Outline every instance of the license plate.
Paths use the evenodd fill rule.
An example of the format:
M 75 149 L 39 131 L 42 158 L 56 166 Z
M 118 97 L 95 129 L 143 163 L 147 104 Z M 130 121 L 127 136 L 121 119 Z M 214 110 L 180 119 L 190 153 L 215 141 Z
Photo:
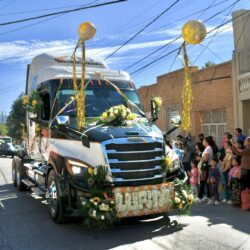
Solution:
M 171 201 L 174 196 L 174 187 L 172 183 L 162 183 L 164 184 L 151 185 L 135 187 L 122 187 L 114 188 L 113 191 L 115 200 L 117 216 L 119 218 L 138 216 L 168 212 L 171 208 Z

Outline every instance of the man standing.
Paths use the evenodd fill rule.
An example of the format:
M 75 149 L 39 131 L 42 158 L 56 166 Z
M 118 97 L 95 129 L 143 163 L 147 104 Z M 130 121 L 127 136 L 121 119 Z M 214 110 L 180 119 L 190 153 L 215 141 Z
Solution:
M 184 156 L 182 162 L 184 169 L 187 172 L 191 170 L 190 162 L 191 162 L 192 147 L 191 138 L 192 137 L 188 136 L 185 138 L 181 135 L 178 135 L 177 137 L 178 141 L 182 142 L 183 143 L 184 151 Z
M 204 134 L 202 133 L 201 132 L 198 136 L 200 142 L 203 142 L 204 138 Z
M 240 128 L 236 128 L 234 132 L 235 137 L 237 144 L 241 146 L 241 148 L 244 144 L 244 142 L 246 138 L 246 136 L 242 134 L 242 129 Z

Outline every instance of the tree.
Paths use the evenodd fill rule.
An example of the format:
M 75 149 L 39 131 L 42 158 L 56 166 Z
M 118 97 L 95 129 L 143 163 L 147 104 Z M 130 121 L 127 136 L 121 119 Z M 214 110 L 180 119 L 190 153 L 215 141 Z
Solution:
M 8 117 L 7 118 L 6 123 L 8 130 L 8 135 L 13 138 L 17 140 L 21 140 L 22 138 L 23 129 L 25 122 L 25 110 L 23 106 L 22 99 L 22 95 L 24 94 L 20 94 L 18 98 L 14 101 L 11 107 L 11 110 Z
M 213 66 L 216 64 L 214 62 L 209 60 L 209 61 L 206 62 L 203 68 L 208 68 Z
M 6 124 L 0 124 L 0 134 L 3 135 L 7 135 L 8 133 L 7 127 Z

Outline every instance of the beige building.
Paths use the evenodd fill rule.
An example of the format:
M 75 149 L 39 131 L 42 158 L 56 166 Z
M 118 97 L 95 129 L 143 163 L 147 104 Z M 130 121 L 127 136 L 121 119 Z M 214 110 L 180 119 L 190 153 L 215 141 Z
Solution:
M 242 127 L 244 134 L 250 135 L 250 11 L 246 10 L 241 10 L 233 13 L 234 46 L 235 48 L 233 55 L 232 62 L 232 76 L 233 88 L 234 110 L 234 127 Z

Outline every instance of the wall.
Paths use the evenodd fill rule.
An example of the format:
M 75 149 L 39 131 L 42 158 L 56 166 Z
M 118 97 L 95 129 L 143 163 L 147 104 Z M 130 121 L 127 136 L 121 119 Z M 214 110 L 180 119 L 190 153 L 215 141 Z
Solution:
M 192 76 L 193 103 L 191 116 L 192 124 L 192 130 L 191 132 L 193 136 L 197 136 L 201 131 L 201 112 L 203 111 L 217 109 L 226 109 L 227 123 L 227 131 L 233 132 L 234 125 L 233 122 L 233 104 L 231 72 L 231 62 L 227 62 L 209 68 L 198 70 L 197 66 L 191 68 Z M 184 73 L 183 69 L 182 69 L 163 75 L 157 77 L 157 83 L 149 86 L 144 86 L 139 89 L 139 94 L 146 111 L 150 111 L 150 98 L 153 96 L 161 96 L 163 100 L 163 106 L 160 114 L 160 118 L 157 122 L 157 125 L 164 131 L 166 131 L 167 124 L 166 117 L 166 108 L 177 105 L 181 110 L 181 94 L 182 90 Z

